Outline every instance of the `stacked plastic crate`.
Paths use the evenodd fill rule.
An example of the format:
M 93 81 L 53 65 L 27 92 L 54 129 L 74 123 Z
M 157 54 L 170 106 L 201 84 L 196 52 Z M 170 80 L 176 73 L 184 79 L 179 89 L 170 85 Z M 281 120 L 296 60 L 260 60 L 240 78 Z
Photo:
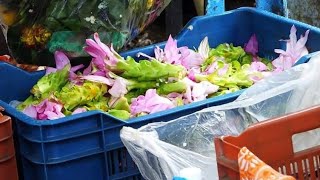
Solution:
M 18 175 L 16 163 L 15 153 L 13 137 L 12 124 L 11 118 L 8 116 L 4 116 L 1 112 L 4 109 L 0 106 L 0 180 L 18 180 Z

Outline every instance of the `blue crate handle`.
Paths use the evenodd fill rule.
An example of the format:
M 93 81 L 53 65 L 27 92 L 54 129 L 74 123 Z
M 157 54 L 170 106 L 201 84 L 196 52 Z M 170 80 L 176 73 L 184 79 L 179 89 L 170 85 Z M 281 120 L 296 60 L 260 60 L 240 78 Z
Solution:
M 287 0 L 256 0 L 256 7 L 259 9 L 275 13 L 283 16 L 288 17 Z M 207 15 L 217 15 L 222 14 L 225 10 L 225 0 L 207 0 L 207 8 L 206 6 Z

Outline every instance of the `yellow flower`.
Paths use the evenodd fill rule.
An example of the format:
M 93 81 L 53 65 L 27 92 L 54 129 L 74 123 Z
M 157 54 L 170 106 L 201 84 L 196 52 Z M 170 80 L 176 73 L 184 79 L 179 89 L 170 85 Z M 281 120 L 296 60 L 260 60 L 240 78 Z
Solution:
M 147 9 L 149 9 L 153 6 L 154 2 L 154 0 L 147 0 Z
M 5 25 L 9 26 L 13 25 L 16 21 L 17 15 L 17 11 L 12 9 L 13 10 L 9 9 L 3 5 L 0 5 L 0 19 Z
M 51 32 L 47 29 L 44 27 L 40 25 L 33 25 L 30 29 L 30 27 L 23 29 L 22 33 L 21 40 L 26 46 L 36 48 L 43 48 L 48 41 L 51 36 Z

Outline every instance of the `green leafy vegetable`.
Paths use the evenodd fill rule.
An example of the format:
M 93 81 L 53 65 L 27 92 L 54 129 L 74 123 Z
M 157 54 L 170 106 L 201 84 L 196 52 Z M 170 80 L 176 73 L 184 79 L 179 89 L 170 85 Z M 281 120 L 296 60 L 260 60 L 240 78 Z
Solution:
M 113 116 L 120 119 L 125 120 L 129 119 L 130 117 L 130 113 L 127 111 L 123 110 L 111 109 L 113 110 L 109 110 L 108 113 Z
M 173 92 L 180 93 L 182 93 L 186 91 L 187 86 L 184 82 L 180 81 L 176 82 L 168 83 L 165 83 L 161 84 L 159 88 L 157 89 L 157 93 L 161 95 L 165 95 L 169 94 Z
M 239 69 L 238 63 L 234 63 L 237 65 L 233 67 L 232 64 L 230 64 L 227 71 L 224 75 L 220 76 L 217 71 L 209 75 L 196 75 L 196 80 L 198 81 L 202 81 L 206 80 L 212 83 L 221 87 L 228 87 L 226 88 L 235 87 L 239 87 L 243 88 L 250 87 L 253 83 L 253 81 L 248 78 L 248 70 L 250 67 L 250 65 L 246 64 L 241 67 L 241 69 Z
M 40 99 L 44 99 L 48 97 L 55 92 L 60 90 L 68 81 L 68 78 L 70 69 L 70 65 L 68 65 L 64 67 L 64 68 L 53 73 L 48 74 L 44 76 L 38 81 L 36 85 L 35 84 L 31 90 L 31 92 L 36 98 Z
M 71 82 L 67 83 L 61 90 L 60 92 L 56 92 L 55 95 L 57 99 L 62 102 L 63 105 L 66 110 L 73 110 L 75 107 L 84 105 L 93 101 L 96 101 L 100 99 L 107 91 L 107 86 L 103 84 L 87 81 L 86 81 L 81 85 L 77 85 Z
M 21 111 L 23 110 L 30 105 L 35 105 L 40 103 L 42 101 L 36 98 L 32 95 L 30 95 L 24 102 L 20 103 L 17 107 L 17 109 Z
M 118 62 L 116 67 L 118 71 L 124 72 L 120 76 L 127 78 L 133 78 L 137 80 L 138 81 L 150 81 L 157 80 L 163 78 L 167 78 L 172 77 L 181 79 L 182 78 L 186 76 L 186 69 L 182 66 L 175 65 L 162 63 L 156 60 L 142 60 L 138 62 L 135 61 L 132 57 L 128 57 L 127 60 L 123 60 Z
M 130 112 L 130 109 L 129 104 L 127 98 L 123 97 L 119 97 L 121 98 L 111 98 L 109 102 L 109 105 L 110 109 L 123 110 Z

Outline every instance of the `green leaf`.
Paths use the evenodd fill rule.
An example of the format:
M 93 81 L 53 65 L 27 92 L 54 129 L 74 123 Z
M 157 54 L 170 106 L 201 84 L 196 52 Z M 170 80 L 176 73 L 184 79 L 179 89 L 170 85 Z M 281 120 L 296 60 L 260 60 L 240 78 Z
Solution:
M 271 61 L 265 58 L 260 58 L 260 61 L 266 65 L 267 66 L 267 70 L 270 71 L 274 70 L 273 69 L 273 66 Z
M 108 111 L 109 114 L 119 119 L 126 120 L 130 118 L 130 113 L 128 111 L 122 110 L 112 109 Z
M 55 93 L 55 96 L 61 101 L 64 106 L 65 109 L 69 110 L 73 110 L 75 107 L 85 105 L 91 102 L 96 101 L 103 97 L 104 94 L 107 93 L 107 86 L 103 84 L 87 81 L 86 81 L 81 85 L 77 85 L 71 82 L 70 82 L 64 86 L 61 90 L 61 91 Z
M 138 62 L 135 61 L 132 57 L 128 57 L 126 61 L 125 60 L 121 61 L 121 59 L 117 64 L 117 71 L 119 71 L 123 72 L 120 76 L 130 79 L 135 79 L 138 81 L 150 81 L 157 80 L 163 78 L 167 78 L 172 77 L 181 79 L 182 78 L 186 76 L 186 70 L 183 66 L 168 64 L 162 63 L 156 60 L 142 60 Z
M 19 111 L 22 111 L 27 107 L 31 105 L 36 105 L 40 103 L 42 101 L 36 98 L 32 95 L 30 95 L 26 100 L 18 105 L 17 108 Z
M 102 97 L 97 100 L 91 101 L 86 103 L 84 106 L 88 111 L 93 110 L 100 110 L 104 112 L 107 112 L 109 108 L 108 105 L 109 98 L 103 97 Z
M 55 92 L 60 91 L 60 90 L 68 81 L 69 72 L 70 68 L 70 65 L 68 65 L 63 68 L 64 69 L 59 70 L 56 72 L 48 74 L 44 76 L 38 81 L 36 85 L 35 84 L 31 90 L 31 92 L 36 98 L 43 99 L 44 99 L 48 97 Z
M 185 92 L 187 87 L 185 83 L 181 81 L 177 81 L 179 82 L 165 83 L 161 84 L 159 88 L 157 89 L 157 93 L 161 95 L 166 95 L 174 92 L 179 93 L 183 93 Z
M 129 104 L 127 98 L 123 97 L 119 97 L 121 98 L 117 98 L 115 101 L 112 97 L 109 101 L 109 105 L 110 109 L 123 110 L 128 111 L 129 113 L 130 109 Z

